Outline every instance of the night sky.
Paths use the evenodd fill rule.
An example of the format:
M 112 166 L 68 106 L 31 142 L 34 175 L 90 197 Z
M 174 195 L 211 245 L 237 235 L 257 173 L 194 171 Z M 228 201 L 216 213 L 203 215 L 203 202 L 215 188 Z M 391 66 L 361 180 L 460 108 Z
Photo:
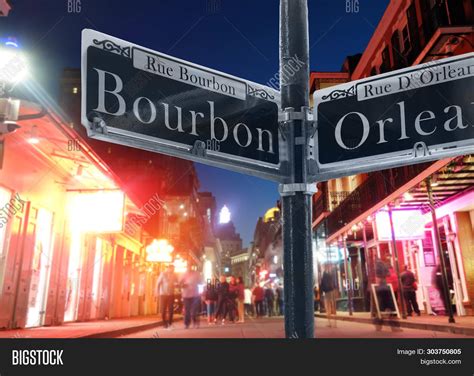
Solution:
M 60 74 L 65 67 L 80 67 L 80 34 L 82 29 L 90 28 L 199 64 L 263 84 L 269 81 L 279 70 L 278 32 L 279 18 L 279 2 L 275 0 L 137 0 L 129 1 L 107 0 L 80 0 L 80 13 L 68 12 L 75 0 L 12 0 L 13 9 L 8 18 L 0 18 L 0 36 L 5 37 L 11 35 L 16 37 L 29 56 L 35 78 L 53 97 L 57 98 Z M 310 40 L 311 69 L 321 71 L 339 71 L 345 57 L 363 51 L 390 0 L 359 0 L 359 13 L 346 13 L 346 0 L 309 0 Z M 217 199 L 219 208 L 226 203 L 232 213 L 232 218 L 246 245 L 251 241 L 257 219 L 278 200 L 277 184 L 271 182 L 219 169 L 196 164 L 201 184 L 201 190 L 213 192 Z

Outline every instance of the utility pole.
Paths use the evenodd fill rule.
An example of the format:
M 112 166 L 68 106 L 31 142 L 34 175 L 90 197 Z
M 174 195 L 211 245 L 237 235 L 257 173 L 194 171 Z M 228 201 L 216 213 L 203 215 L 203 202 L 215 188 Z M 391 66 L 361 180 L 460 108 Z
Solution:
M 289 179 L 285 184 L 281 184 L 279 188 L 282 199 L 284 259 L 285 334 L 287 338 L 314 338 L 314 308 L 312 242 L 311 234 L 312 214 L 311 205 L 312 196 L 315 192 L 315 184 L 308 184 L 307 165 L 309 132 L 312 125 L 309 107 L 309 55 L 308 32 L 308 9 L 306 0 L 280 0 L 280 83 L 282 112 L 279 119 L 282 125 L 285 138 L 287 144 Z M 299 59 L 301 66 L 291 77 L 284 74 L 286 65 L 293 59 Z
M 392 209 L 392 204 L 388 204 L 388 212 L 390 224 L 393 253 L 392 256 L 395 266 L 395 271 L 396 271 L 400 294 L 399 295 L 401 307 L 402 314 L 402 318 L 405 319 L 407 318 L 406 308 L 403 285 L 401 279 L 399 261 L 399 256 L 398 251 L 395 234 Z

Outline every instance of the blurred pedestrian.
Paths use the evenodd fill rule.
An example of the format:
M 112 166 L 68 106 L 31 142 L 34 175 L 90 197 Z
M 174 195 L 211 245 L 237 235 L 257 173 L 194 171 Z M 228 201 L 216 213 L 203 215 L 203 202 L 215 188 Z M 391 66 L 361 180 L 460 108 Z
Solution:
M 319 310 L 320 308 L 320 293 L 319 289 L 318 284 L 315 284 L 314 289 L 313 287 L 314 303 L 314 310 L 315 312 Z
M 264 289 L 258 284 L 256 284 L 252 292 L 256 313 L 257 318 L 262 317 L 264 314 L 264 309 L 263 307 L 265 295 Z
M 388 267 L 389 272 L 386 278 L 386 283 L 391 284 L 395 297 L 395 299 L 398 303 L 399 293 L 399 282 L 398 277 L 393 267 L 391 265 L 389 266 Z
M 270 317 L 274 316 L 274 308 L 275 294 L 271 285 L 272 284 L 268 284 L 266 287 L 265 292 L 265 298 L 267 309 L 267 313 L 268 317 Z
M 337 322 L 335 318 L 336 314 L 336 290 L 334 281 L 334 277 L 332 273 L 331 268 L 328 264 L 326 264 L 321 278 L 320 287 L 321 290 L 324 294 L 324 303 L 329 327 L 337 327 Z
M 194 328 L 199 328 L 199 317 L 201 298 L 199 291 L 199 286 L 202 280 L 200 275 L 195 268 L 190 268 L 192 269 L 186 271 L 182 276 L 180 280 L 180 284 L 182 289 L 182 295 L 184 306 L 184 324 L 186 329 L 188 329 L 192 322 Z
M 448 287 L 447 285 L 448 291 L 449 301 L 446 300 L 446 296 L 445 289 L 444 280 L 441 263 L 439 263 L 433 272 L 432 280 L 432 284 L 438 291 L 440 297 L 443 303 L 444 311 L 442 312 L 439 310 L 435 313 L 440 314 L 448 314 L 449 310 L 449 305 L 452 304 L 451 297 L 451 286 L 453 286 L 453 281 L 452 274 L 449 270 L 446 264 L 446 268 L 448 283 Z
M 161 273 L 157 281 L 157 291 L 160 301 L 160 305 L 161 313 L 163 324 L 165 328 L 172 328 L 173 320 L 174 296 L 174 290 L 177 283 L 177 278 L 174 272 L 174 265 L 169 264 L 164 272 Z
M 417 285 L 416 278 L 413 272 L 409 270 L 407 265 L 405 265 L 404 270 L 401 275 L 401 280 L 403 288 L 403 293 L 407 308 L 407 314 L 411 317 L 413 311 L 419 316 L 421 315 L 417 301 L 416 296 Z
M 392 295 L 393 285 L 388 283 L 387 278 L 393 282 L 393 276 L 390 277 L 392 273 L 388 264 L 378 258 L 375 265 L 375 270 L 377 285 L 375 289 L 376 293 L 376 297 L 379 307 L 379 317 L 374 318 L 374 323 L 377 331 L 383 330 L 382 329 L 384 321 L 384 316 L 388 317 L 388 323 L 392 331 L 402 331 L 398 318 L 396 305 L 397 303 L 396 298 Z M 390 289 L 390 285 L 392 286 L 392 290 Z
M 222 275 L 220 279 L 219 283 L 217 287 L 217 306 L 215 322 L 216 324 L 219 319 L 224 326 L 225 321 L 228 311 L 229 288 L 229 284 L 226 280 L 226 277 Z
M 283 286 L 280 284 L 279 284 L 276 289 L 276 299 L 278 311 L 278 315 L 283 316 L 284 314 L 284 303 Z
M 229 288 L 228 301 L 228 308 L 229 320 L 234 323 L 236 319 L 237 315 L 237 302 L 239 291 L 239 286 L 238 286 L 236 278 L 232 275 L 230 278 Z
M 246 313 L 248 316 L 252 316 L 254 315 L 254 311 L 252 303 L 252 293 L 251 289 L 247 287 L 247 288 L 244 289 L 244 304 Z
M 245 288 L 242 277 L 238 277 L 237 280 L 237 286 L 238 286 L 237 290 L 238 292 L 237 299 L 238 323 L 244 323 L 245 319 L 244 305 L 245 295 Z
M 207 282 L 206 287 L 204 294 L 205 304 L 206 302 L 207 314 L 207 318 L 208 324 L 209 324 L 215 321 L 214 320 L 216 310 L 217 298 L 217 288 L 216 284 L 217 284 L 215 277 Z

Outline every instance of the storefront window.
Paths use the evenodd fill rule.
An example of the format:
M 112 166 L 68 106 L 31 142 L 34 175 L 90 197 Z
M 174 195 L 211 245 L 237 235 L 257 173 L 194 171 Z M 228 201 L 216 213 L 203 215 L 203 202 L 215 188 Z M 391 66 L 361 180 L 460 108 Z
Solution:
M 39 209 L 37 218 L 34 248 L 33 253 L 31 282 L 30 283 L 30 289 L 28 297 L 28 309 L 26 327 L 31 327 L 43 325 L 43 320 L 47 294 L 47 287 L 49 276 L 51 261 L 52 237 L 53 214 L 45 209 Z
M 103 263 L 103 240 L 97 236 L 96 243 L 94 259 L 93 270 L 92 293 L 92 297 L 90 317 L 92 319 L 96 319 L 100 308 L 100 304 L 101 290 L 100 288 L 101 284 L 102 271 Z
M 71 235 L 71 243 L 67 282 L 65 315 L 64 316 L 64 321 L 72 321 L 76 319 L 78 302 L 79 285 L 81 274 L 81 249 L 82 237 L 80 232 L 73 232 Z

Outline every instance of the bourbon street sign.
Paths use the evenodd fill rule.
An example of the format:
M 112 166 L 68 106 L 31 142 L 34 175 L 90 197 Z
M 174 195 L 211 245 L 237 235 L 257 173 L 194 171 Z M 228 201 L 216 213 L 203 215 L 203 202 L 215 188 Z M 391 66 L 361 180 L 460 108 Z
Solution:
M 316 166 L 318 180 L 322 180 L 364 172 L 394 167 L 465 154 L 474 153 L 474 52 L 450 58 L 436 61 L 332 87 L 318 91 L 314 94 L 315 113 L 317 121 L 317 133 L 312 142 L 315 152 Z
M 170 155 L 278 181 L 282 181 L 281 162 L 282 141 L 278 129 L 279 93 L 273 89 L 165 55 L 95 31 L 85 29 L 82 34 L 82 123 L 87 129 L 89 137 Z

